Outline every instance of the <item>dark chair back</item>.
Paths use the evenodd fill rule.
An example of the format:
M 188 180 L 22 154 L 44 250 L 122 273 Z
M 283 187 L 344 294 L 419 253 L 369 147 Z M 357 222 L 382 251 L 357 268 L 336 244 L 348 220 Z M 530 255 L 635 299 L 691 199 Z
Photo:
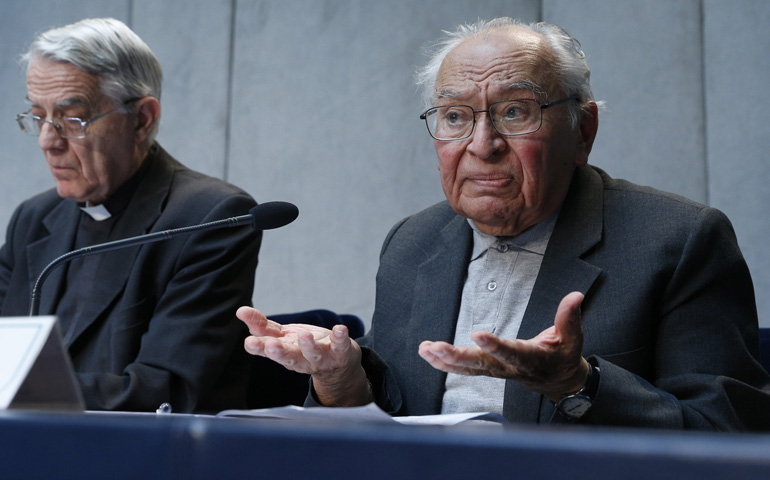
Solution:
M 289 405 L 303 405 L 309 389 L 309 375 L 295 372 L 286 369 L 277 363 L 263 357 L 253 356 L 247 396 L 247 405 L 249 409 L 266 408 Z M 267 316 L 272 320 L 282 324 L 301 323 L 319 326 L 330 329 L 337 324 L 347 325 L 351 338 L 358 338 L 364 335 L 364 325 L 361 319 L 355 315 L 345 314 L 337 314 L 329 310 L 317 309 L 303 312 Z
M 760 340 L 760 360 L 766 371 L 770 372 L 770 328 L 759 328 Z

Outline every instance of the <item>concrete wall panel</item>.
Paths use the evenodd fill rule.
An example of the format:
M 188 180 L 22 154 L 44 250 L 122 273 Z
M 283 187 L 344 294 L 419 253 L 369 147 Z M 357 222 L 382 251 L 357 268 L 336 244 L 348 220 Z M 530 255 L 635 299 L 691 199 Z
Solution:
M 165 73 L 162 97 L 162 119 L 158 140 L 170 153 L 187 166 L 222 179 L 226 173 L 226 148 L 228 112 L 229 108 L 232 6 L 231 0 L 212 0 L 197 3 L 184 0 L 133 0 L 132 5 L 133 28 L 153 50 L 159 59 Z
M 769 130 L 765 122 L 770 101 L 763 88 L 770 74 L 769 4 L 762 0 L 648 0 L 643 2 L 592 0 L 424 0 L 361 1 L 351 0 L 125 0 L 106 2 L 98 0 L 5 0 L 0 3 L 0 82 L 7 96 L 0 106 L 1 123 L 0 225 L 4 228 L 14 207 L 25 198 L 54 185 L 35 140 L 20 133 L 13 116 L 26 109 L 24 76 L 15 61 L 37 32 L 87 17 L 112 16 L 127 22 L 155 51 L 164 67 L 163 121 L 158 140 L 188 166 L 231 181 L 250 192 L 258 201 L 289 200 L 300 206 L 300 219 L 284 229 L 267 232 L 258 270 L 254 303 L 270 314 L 321 307 L 358 314 L 368 321 L 373 307 L 374 279 L 381 242 L 393 222 L 442 199 L 432 144 L 418 116 L 422 107 L 411 75 L 426 60 L 422 50 L 444 30 L 481 18 L 509 15 L 528 21 L 545 20 L 562 25 L 582 42 L 592 68 L 595 97 L 607 101 L 591 162 L 606 169 L 611 175 L 682 194 L 722 209 L 731 217 L 757 286 L 761 324 L 770 327 L 770 302 L 761 294 L 770 288 L 770 257 L 765 246 L 770 230 L 767 160 Z
M 767 209 L 770 204 L 770 114 L 770 97 L 767 92 L 767 85 L 770 78 L 770 32 L 767 27 L 770 22 L 770 3 L 763 0 L 745 0 L 730 2 L 707 0 L 704 4 L 704 43 L 706 108 L 707 116 L 707 156 L 709 173 L 708 182 L 711 204 L 727 213 L 733 222 L 738 239 L 753 276 L 761 324 L 770 328 L 770 252 L 767 247 L 770 233 L 770 216 Z
M 581 42 L 592 70 L 592 84 L 595 98 L 606 101 L 607 110 L 600 113 L 600 127 L 590 162 L 607 170 L 610 175 L 684 195 L 696 201 L 707 202 L 705 162 L 700 4 L 699 0 L 652 0 L 641 2 L 590 0 L 544 0 L 543 20 L 562 26 Z
M 438 37 L 442 29 L 451 29 L 460 23 L 507 14 L 523 15 L 527 20 L 537 20 L 538 2 L 482 1 L 475 2 L 413 1 L 370 2 L 305 0 L 281 3 L 266 1 L 237 3 L 230 168 L 231 180 L 242 183 L 259 201 L 288 200 L 297 203 L 301 216 L 292 226 L 267 233 L 256 278 L 255 304 L 267 312 L 293 311 L 321 307 L 357 313 L 368 322 L 373 310 L 374 282 L 381 242 L 394 222 L 442 199 L 432 142 L 418 116 L 421 104 L 413 80 L 414 69 L 424 62 L 423 48 Z

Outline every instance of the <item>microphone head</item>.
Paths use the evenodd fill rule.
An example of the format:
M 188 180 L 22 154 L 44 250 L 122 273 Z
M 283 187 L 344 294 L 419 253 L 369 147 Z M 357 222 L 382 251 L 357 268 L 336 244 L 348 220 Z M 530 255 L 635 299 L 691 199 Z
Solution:
M 299 216 L 299 209 L 293 204 L 288 202 L 278 201 L 272 201 L 259 204 L 252 208 L 249 213 L 252 217 L 252 228 L 259 230 L 268 230 L 282 227 L 294 221 Z

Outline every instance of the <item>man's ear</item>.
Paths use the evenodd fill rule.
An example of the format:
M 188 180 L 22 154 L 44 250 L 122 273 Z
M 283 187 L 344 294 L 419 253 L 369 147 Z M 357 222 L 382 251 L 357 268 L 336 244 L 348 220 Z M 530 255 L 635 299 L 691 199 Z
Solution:
M 598 108 L 596 103 L 592 101 L 586 104 L 583 108 L 583 112 L 578 131 L 579 135 L 577 148 L 578 152 L 576 156 L 576 166 L 584 166 L 588 161 L 588 157 L 591 151 L 598 129 L 599 118 L 598 117 Z
M 160 117 L 160 103 L 155 97 L 148 96 L 140 99 L 135 102 L 136 113 L 135 140 L 138 145 L 144 145 L 147 141 L 149 137 Z

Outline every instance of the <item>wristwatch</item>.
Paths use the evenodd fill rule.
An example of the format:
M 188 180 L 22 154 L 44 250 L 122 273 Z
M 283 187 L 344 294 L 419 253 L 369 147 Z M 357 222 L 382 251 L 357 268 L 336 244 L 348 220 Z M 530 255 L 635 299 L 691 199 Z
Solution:
M 599 368 L 589 360 L 589 374 L 585 386 L 574 394 L 564 396 L 556 405 L 557 410 L 567 419 L 573 421 L 580 419 L 591 407 L 598 389 L 599 377 Z

